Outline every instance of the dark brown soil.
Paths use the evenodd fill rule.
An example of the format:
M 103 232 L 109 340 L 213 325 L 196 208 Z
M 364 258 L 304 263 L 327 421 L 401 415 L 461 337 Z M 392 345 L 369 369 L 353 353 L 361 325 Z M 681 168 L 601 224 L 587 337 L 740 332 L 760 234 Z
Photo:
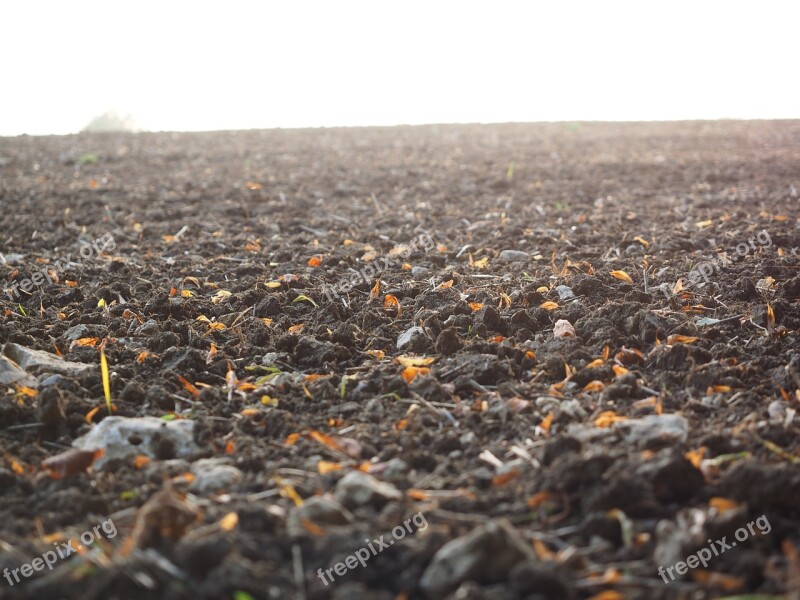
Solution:
M 798 441 L 800 300 L 800 122 L 695 122 L 664 124 L 544 124 L 0 138 L 0 282 L 0 343 L 55 353 L 93 368 L 79 374 L 51 375 L 30 371 L 31 380 L 3 385 L 0 404 L 0 569 L 14 569 L 110 518 L 120 533 L 12 586 L 0 577 L 0 598 L 341 599 L 714 598 L 751 592 L 770 598 L 800 593 L 800 445 Z M 197 449 L 179 459 L 180 449 L 163 443 L 147 465 L 121 459 L 56 480 L 41 465 L 107 417 L 98 346 L 104 339 L 115 416 L 192 420 Z M 317 575 L 418 513 L 428 525 L 325 586 Z M 760 518 L 771 526 L 667 584 L 657 572 Z M 478 565 L 439 587 L 420 584 L 442 545 L 471 533 L 485 535 L 452 565 Z M 358 469 L 395 488 L 365 499 L 348 497 L 339 480 Z M 239 475 L 222 487 L 199 490 L 192 480 L 211 457 L 237 468 Z M 559 319 L 572 324 L 575 336 L 553 337 Z M 397 357 L 432 357 L 406 368 Z M 43 285 L 20 285 L 43 271 Z

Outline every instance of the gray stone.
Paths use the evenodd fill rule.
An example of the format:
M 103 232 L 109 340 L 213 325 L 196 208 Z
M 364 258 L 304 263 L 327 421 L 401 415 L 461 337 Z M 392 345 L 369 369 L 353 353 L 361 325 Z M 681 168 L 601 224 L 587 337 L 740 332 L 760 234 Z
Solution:
M 530 545 L 526 543 L 509 522 L 503 519 L 489 521 L 463 536 L 450 541 L 439 549 L 423 574 L 420 583 L 421 587 L 429 598 L 442 598 L 466 581 L 476 581 L 482 583 L 492 583 L 506 580 L 514 567 L 521 562 L 535 562 L 536 558 Z
M 199 459 L 191 465 L 191 473 L 196 477 L 190 486 L 190 490 L 199 493 L 206 493 L 223 489 L 228 489 L 240 481 L 243 475 L 239 469 L 226 463 L 228 459 L 222 458 Z
M 515 250 L 503 250 L 499 255 L 499 260 L 509 262 L 527 260 L 530 256 L 528 252 Z
M 104 449 L 104 455 L 97 459 L 93 465 L 95 469 L 102 470 L 111 459 L 128 459 L 140 454 L 153 458 L 181 458 L 189 456 L 199 449 L 193 440 L 194 421 L 182 419 L 167 421 L 154 417 L 127 418 L 111 416 L 105 418 L 85 435 L 73 441 L 74 447 L 86 450 Z
M 370 475 L 359 471 L 351 471 L 338 482 L 335 493 L 335 498 L 346 507 L 353 508 L 369 504 L 376 505 L 383 505 L 392 500 L 401 500 L 404 495 L 393 485 L 381 481 Z
M 573 290 L 569 287 L 565 285 L 560 285 L 555 288 L 561 300 L 567 300 L 571 299 L 575 297 Z
M 30 349 L 14 343 L 7 343 L 3 348 L 3 354 L 19 365 L 24 370 L 36 375 L 43 373 L 55 373 L 67 376 L 76 377 L 95 368 L 95 365 L 67 361 L 52 353 Z
M 83 324 L 78 324 L 66 330 L 63 335 L 64 338 L 70 341 L 73 341 L 82 338 L 88 337 L 92 337 L 90 329 L 87 325 Z
M 136 335 L 147 336 L 157 334 L 160 332 L 160 327 L 157 321 L 150 319 L 138 327 L 135 332 Z
M 402 333 L 397 340 L 397 348 L 400 349 L 413 344 L 416 338 L 425 337 L 425 332 L 420 326 L 414 326 Z
M 684 416 L 674 414 L 666 415 L 648 415 L 641 418 L 622 421 L 615 424 L 614 428 L 623 431 L 627 441 L 646 447 L 656 443 L 667 445 L 686 441 L 688 434 L 688 421 Z
M 0 385 L 9 385 L 14 384 L 32 387 L 36 387 L 36 380 L 30 376 L 18 365 L 14 361 L 3 355 L 0 355 Z

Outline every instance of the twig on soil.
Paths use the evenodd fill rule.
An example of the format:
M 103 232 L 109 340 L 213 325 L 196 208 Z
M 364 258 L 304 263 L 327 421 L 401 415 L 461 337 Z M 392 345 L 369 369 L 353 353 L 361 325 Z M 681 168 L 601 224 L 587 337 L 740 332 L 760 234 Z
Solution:
M 414 399 L 421 403 L 425 406 L 438 417 L 442 419 L 449 419 L 452 424 L 457 427 L 458 423 L 456 419 L 445 409 L 438 409 L 434 406 L 426 399 L 417 393 L 412 391 L 411 390 L 410 394 Z

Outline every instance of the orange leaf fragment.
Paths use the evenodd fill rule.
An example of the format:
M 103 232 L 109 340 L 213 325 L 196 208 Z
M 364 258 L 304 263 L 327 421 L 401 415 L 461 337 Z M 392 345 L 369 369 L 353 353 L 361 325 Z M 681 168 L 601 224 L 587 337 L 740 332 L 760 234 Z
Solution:
M 732 391 L 731 387 L 727 385 L 721 385 L 715 384 L 707 388 L 706 394 L 709 395 L 712 393 L 727 393 Z
M 535 509 L 537 508 L 546 502 L 551 502 L 557 500 L 557 495 L 551 492 L 547 491 L 542 491 L 537 493 L 530 497 L 527 501 L 527 506 L 530 508 Z
M 384 299 L 384 308 L 389 309 L 396 306 L 396 317 L 400 317 L 402 314 L 402 307 L 398 299 L 393 295 L 387 294 Z
M 617 415 L 614 411 L 605 411 L 598 416 L 595 421 L 595 426 L 599 428 L 604 428 L 609 427 L 614 424 L 618 422 L 627 420 L 626 417 Z
M 668 336 L 667 340 L 667 344 L 672 344 L 679 343 L 690 344 L 696 342 L 699 338 L 697 337 L 687 336 L 679 334 L 673 334 Z
M 719 588 L 726 591 L 735 591 L 743 588 L 745 584 L 745 580 L 739 577 L 723 573 L 699 570 L 694 570 L 691 574 L 693 579 L 697 582 Z
M 550 301 L 546 301 L 540 305 L 540 308 L 544 309 L 548 311 L 552 311 L 558 308 L 559 308 L 559 306 L 556 302 Z
M 213 342 L 211 343 L 210 344 L 210 348 L 207 355 L 206 362 L 208 365 L 212 362 L 214 357 L 218 352 L 217 348 Z
M 406 496 L 413 500 L 422 501 L 427 500 L 430 496 L 428 492 L 420 489 L 411 488 L 406 491 Z
M 299 333 L 303 330 L 304 326 L 303 322 L 300 324 L 294 325 L 289 327 L 287 331 L 290 333 L 295 333 L 295 334 Z
M 625 271 L 619 270 L 615 270 L 608 273 L 613 277 L 619 280 L 625 281 L 626 283 L 633 284 L 633 280 Z
M 775 317 L 774 310 L 768 302 L 767 307 L 767 328 L 771 330 L 774 328 L 776 322 Z
M 722 497 L 712 497 L 709 501 L 709 507 L 717 509 L 721 513 L 727 512 L 729 511 L 738 509 L 741 505 L 735 501 Z
M 138 455 L 134 458 L 133 465 L 135 469 L 140 469 L 149 463 L 152 460 L 148 456 L 144 455 Z
M 230 531 L 234 529 L 238 523 L 238 514 L 235 512 L 229 512 L 219 521 L 219 525 L 221 530 L 226 531 Z
M 623 365 L 628 365 L 640 363 L 644 361 L 644 356 L 642 352 L 637 349 L 623 347 L 615 356 L 615 360 Z
M 96 407 L 92 409 L 85 415 L 85 422 L 91 424 L 92 422 L 93 417 L 100 411 L 101 407 L 102 406 L 96 406 Z
M 308 259 L 307 264 L 308 266 L 313 267 L 317 267 L 321 265 L 322 263 L 322 257 L 318 255 L 315 255 Z
M 370 294 L 369 298 L 368 303 L 371 302 L 380 295 L 380 279 L 378 279 L 372 288 Z
M 615 374 L 618 377 L 626 374 L 630 372 L 627 368 L 614 364 L 616 365 L 612 365 L 612 370 Z
M 441 289 L 447 289 L 452 287 L 454 283 L 455 282 L 451 279 L 447 281 L 442 283 L 438 286 L 440 290 Z
M 407 383 L 411 383 L 418 375 L 422 375 L 426 374 L 430 372 L 430 368 L 426 367 L 422 367 L 406 366 L 402 373 L 402 377 Z
M 72 342 L 71 346 L 88 347 L 94 347 L 98 345 L 100 341 L 100 338 L 94 337 L 88 337 L 84 338 L 80 338 Z
M 598 380 L 593 380 L 588 383 L 584 386 L 583 391 L 588 392 L 599 392 L 603 390 L 605 386 L 603 382 Z
M 548 433 L 550 429 L 554 418 L 554 413 L 552 410 L 542 421 L 539 426 L 542 429 Z
M 504 473 L 496 475 L 492 478 L 492 487 L 501 487 L 518 478 L 520 474 L 519 469 L 512 469 Z
M 142 364 L 145 360 L 146 359 L 151 356 L 151 353 L 147 351 L 142 351 L 137 355 L 136 360 L 137 364 Z
M 332 472 L 341 471 L 343 467 L 340 463 L 329 461 L 320 460 L 317 464 L 318 473 L 324 475 Z
M 35 397 L 38 393 L 38 391 L 29 387 L 25 386 L 21 386 L 17 385 L 16 388 L 18 394 L 29 397 Z
M 695 468 L 700 469 L 702 462 L 702 460 L 707 450 L 707 447 L 703 446 L 695 450 L 691 450 L 686 452 L 684 456 Z
M 556 554 L 548 548 L 542 540 L 535 538 L 533 541 L 533 546 L 538 558 L 541 560 L 551 561 L 555 560 Z
M 624 600 L 624 596 L 619 592 L 615 590 L 604 590 L 590 597 L 588 600 Z
M 469 305 L 472 311 L 477 311 L 483 308 L 484 307 L 484 303 L 476 302 L 470 302 Z
M 194 398 L 199 398 L 200 392 L 198 388 L 182 376 L 178 375 L 177 377 L 184 387 Z
M 225 454 L 234 454 L 235 452 L 235 444 L 232 440 L 228 440 L 225 446 L 224 450 Z
M 292 433 L 287 436 L 287 437 L 284 443 L 287 445 L 294 445 L 301 436 L 301 433 Z
M 401 431 L 407 428 L 409 421 L 408 419 L 401 419 L 395 423 L 395 429 Z

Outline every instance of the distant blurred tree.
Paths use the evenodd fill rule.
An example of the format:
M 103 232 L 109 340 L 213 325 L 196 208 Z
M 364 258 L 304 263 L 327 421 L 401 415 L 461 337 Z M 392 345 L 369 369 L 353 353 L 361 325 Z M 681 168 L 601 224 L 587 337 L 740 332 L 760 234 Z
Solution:
M 123 115 L 113 111 L 108 111 L 96 117 L 95 117 L 84 127 L 82 131 L 87 132 L 128 132 L 137 131 L 140 129 L 130 114 Z

